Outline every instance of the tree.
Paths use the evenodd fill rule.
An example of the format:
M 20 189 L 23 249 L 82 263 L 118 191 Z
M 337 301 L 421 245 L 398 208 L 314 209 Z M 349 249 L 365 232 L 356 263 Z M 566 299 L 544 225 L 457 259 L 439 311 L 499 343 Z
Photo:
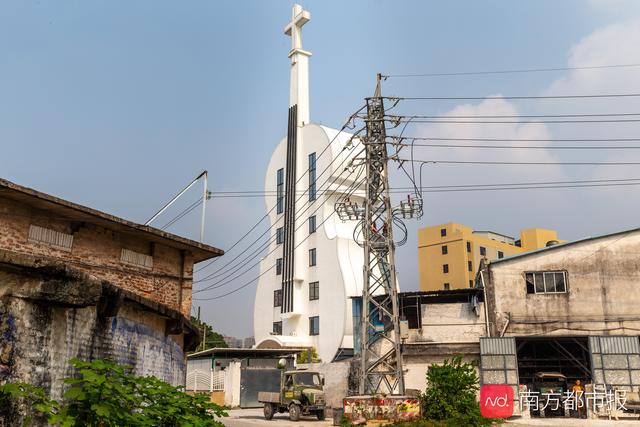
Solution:
M 442 420 L 448 425 L 482 426 L 492 424 L 494 420 L 486 419 L 481 416 L 476 396 L 479 388 L 477 375 L 474 367 L 469 363 L 463 363 L 461 355 L 449 360 L 445 360 L 443 364 L 435 364 L 429 367 L 426 375 L 427 385 L 425 392 L 421 394 L 423 417 L 430 420 Z
M 191 321 L 194 325 L 199 330 L 202 335 L 203 341 L 198 347 L 198 351 L 204 350 L 215 347 L 220 348 L 228 348 L 228 346 L 224 339 L 222 335 L 214 331 L 212 327 L 207 323 L 192 316 Z
M 317 351 L 314 346 L 306 349 L 297 355 L 297 362 L 298 364 L 305 363 L 316 363 L 321 362 L 320 358 L 318 356 Z
M 133 374 L 130 367 L 101 360 L 87 362 L 72 358 L 70 363 L 78 371 L 78 376 L 64 379 L 71 386 L 64 395 L 64 402 L 60 403 L 49 398 L 42 389 L 26 384 L 7 384 L 0 387 L 0 404 L 4 407 L 20 408 L 20 412 L 29 412 L 23 420 L 23 426 L 31 424 L 32 419 L 42 419 L 53 425 L 64 427 L 114 427 L 121 426 L 144 427 L 225 427 L 214 418 L 227 416 L 223 408 L 209 401 L 209 396 L 205 394 L 187 395 L 181 388 L 172 386 L 152 376 L 140 377 Z

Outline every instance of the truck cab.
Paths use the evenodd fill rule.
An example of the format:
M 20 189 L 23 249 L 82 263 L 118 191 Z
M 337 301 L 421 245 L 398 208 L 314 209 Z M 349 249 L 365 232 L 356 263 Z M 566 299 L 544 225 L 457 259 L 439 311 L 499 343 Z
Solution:
M 292 421 L 298 421 L 301 415 L 314 415 L 320 420 L 325 419 L 325 397 L 323 389 L 324 383 L 324 379 L 318 372 L 303 370 L 293 370 L 291 371 L 282 371 L 280 382 L 280 392 L 260 392 L 258 398 L 259 401 L 264 404 L 264 413 L 265 419 L 270 420 L 276 412 L 280 413 L 289 412 L 289 416 Z

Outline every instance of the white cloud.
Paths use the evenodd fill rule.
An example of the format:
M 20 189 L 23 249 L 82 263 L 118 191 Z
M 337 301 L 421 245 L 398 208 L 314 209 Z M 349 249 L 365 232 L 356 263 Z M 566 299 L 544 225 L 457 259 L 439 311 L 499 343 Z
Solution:
M 526 191 L 426 194 L 427 216 L 422 224 L 428 224 L 451 220 L 466 222 L 476 227 L 493 228 L 511 234 L 521 227 L 538 226 L 561 229 L 561 235 L 572 238 L 636 226 L 638 221 L 633 213 L 640 209 L 639 186 L 562 190 L 532 190 Z M 640 177 L 639 167 L 605 166 L 523 166 L 425 165 L 424 185 L 572 180 Z M 422 136 L 457 138 L 557 139 L 562 138 L 621 138 L 640 137 L 640 123 L 622 123 L 556 124 L 530 123 L 524 124 L 430 124 L 413 130 Z M 627 17 L 625 21 L 597 29 L 574 45 L 568 54 L 567 64 L 571 67 L 640 63 L 640 19 Z M 527 107 L 526 114 L 572 114 L 577 113 L 640 112 L 640 98 L 576 100 L 530 102 L 517 105 L 507 100 L 485 100 L 479 103 L 457 106 L 441 116 L 506 115 L 523 114 L 519 108 Z M 435 159 L 535 161 L 604 161 L 609 162 L 640 161 L 640 150 L 499 150 L 455 148 L 443 149 L 423 149 L 415 157 Z M 542 95 L 559 94 L 640 93 L 639 68 L 576 70 L 551 83 Z M 512 145 L 542 145 L 546 143 L 520 143 Z

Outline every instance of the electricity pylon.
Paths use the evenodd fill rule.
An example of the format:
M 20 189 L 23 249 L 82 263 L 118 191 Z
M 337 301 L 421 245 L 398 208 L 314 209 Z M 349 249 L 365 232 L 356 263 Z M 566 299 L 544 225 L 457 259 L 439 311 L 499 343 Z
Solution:
M 342 220 L 360 220 L 362 242 L 358 242 L 364 249 L 362 309 L 360 325 L 360 348 L 361 366 L 359 386 L 359 393 L 365 395 L 382 394 L 405 394 L 401 348 L 400 319 L 395 262 L 395 245 L 393 237 L 394 211 L 404 217 L 411 216 L 419 210 L 421 216 L 422 206 L 421 199 L 402 203 L 399 209 L 392 209 L 389 189 L 388 158 L 384 100 L 381 94 L 379 75 L 374 96 L 366 99 L 367 111 L 365 119 L 366 127 L 366 136 L 362 139 L 365 149 L 365 157 L 364 162 L 366 169 L 364 206 L 360 206 L 348 199 L 336 202 L 335 209 Z

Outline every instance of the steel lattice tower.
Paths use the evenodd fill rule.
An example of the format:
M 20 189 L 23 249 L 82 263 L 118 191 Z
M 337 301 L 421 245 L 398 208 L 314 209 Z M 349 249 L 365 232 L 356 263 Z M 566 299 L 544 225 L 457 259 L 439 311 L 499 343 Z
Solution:
M 364 273 L 361 326 L 361 371 L 359 389 L 360 394 L 404 394 L 404 384 L 400 334 L 399 309 L 395 262 L 395 246 L 393 238 L 393 212 L 390 198 L 388 174 L 388 161 L 384 101 L 381 94 L 379 75 L 374 97 L 367 98 L 366 135 L 364 139 L 366 174 L 364 210 L 362 221 L 362 229 L 364 253 Z

